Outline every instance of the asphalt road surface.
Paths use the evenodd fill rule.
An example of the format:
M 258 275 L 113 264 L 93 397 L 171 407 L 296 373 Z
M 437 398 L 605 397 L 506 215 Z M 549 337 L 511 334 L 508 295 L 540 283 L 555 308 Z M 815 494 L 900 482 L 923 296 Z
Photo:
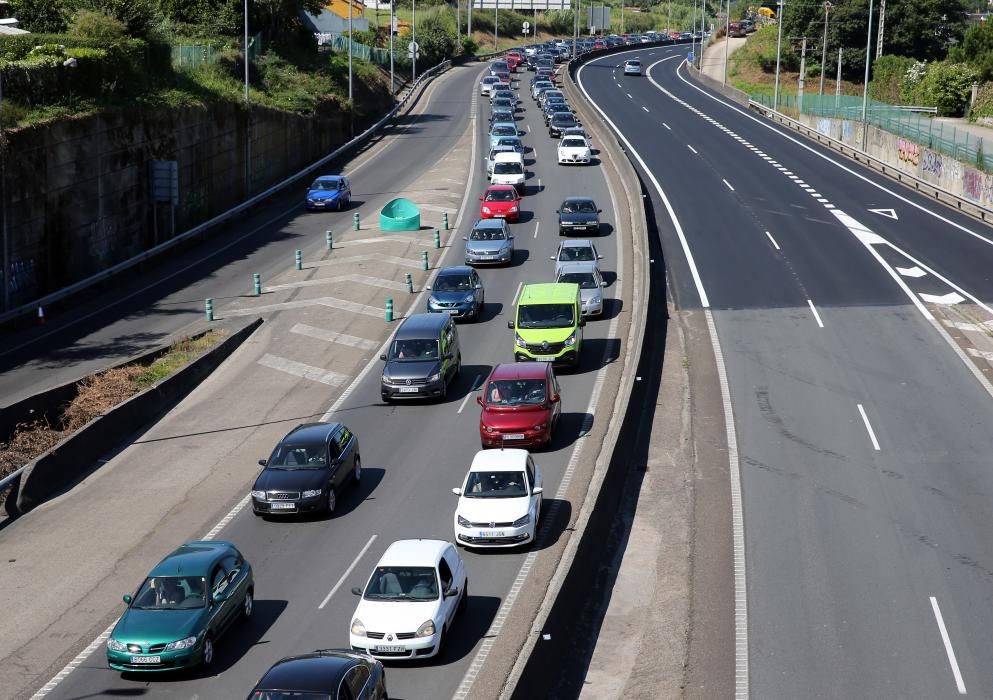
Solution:
M 993 614 L 990 603 L 993 569 L 990 450 L 993 410 L 990 392 L 927 315 L 935 302 L 952 293 L 981 302 L 990 300 L 993 238 L 987 228 L 758 117 L 691 82 L 681 64 L 686 48 L 644 49 L 597 59 L 582 69 L 581 83 L 634 149 L 658 214 L 672 297 L 680 308 L 710 308 L 726 363 L 738 442 L 743 493 L 748 612 L 746 653 L 738 654 L 738 671 L 755 698 L 993 697 Z M 624 77 L 618 66 L 632 55 L 641 58 L 649 77 Z M 679 229 L 647 176 L 651 173 L 664 191 Z M 727 620 L 727 639 L 734 638 L 734 620 Z

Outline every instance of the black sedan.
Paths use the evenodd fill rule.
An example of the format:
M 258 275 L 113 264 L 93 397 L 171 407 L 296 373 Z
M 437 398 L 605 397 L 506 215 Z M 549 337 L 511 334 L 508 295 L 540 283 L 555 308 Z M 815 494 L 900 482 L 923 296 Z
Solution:
M 261 677 L 247 700 L 300 700 L 304 698 L 318 698 L 330 700 L 387 700 L 384 670 L 382 664 L 370 656 L 345 650 L 317 650 L 310 654 L 285 658 L 277 662 Z
M 348 428 L 339 423 L 312 423 L 299 425 L 282 439 L 269 458 L 258 460 L 264 468 L 257 478 L 251 492 L 253 512 L 257 515 L 277 515 L 313 512 L 334 513 L 338 496 L 349 481 L 359 482 L 361 475 L 361 463 L 358 440 Z
M 587 197 L 570 197 L 563 201 L 556 213 L 558 213 L 559 235 L 567 235 L 577 233 L 581 233 L 593 235 L 599 235 L 600 226 L 599 215 L 602 210 L 598 208 L 594 200 Z
M 553 113 L 549 120 L 548 126 L 549 128 L 549 135 L 554 138 L 558 138 L 565 129 L 573 128 L 581 125 L 572 113 L 573 112 L 562 111 Z

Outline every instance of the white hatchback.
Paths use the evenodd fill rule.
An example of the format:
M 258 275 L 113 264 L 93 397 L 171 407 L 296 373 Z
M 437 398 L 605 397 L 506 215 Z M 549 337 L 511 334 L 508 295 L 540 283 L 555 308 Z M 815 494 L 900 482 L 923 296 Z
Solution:
M 430 658 L 440 654 L 445 639 L 458 611 L 466 609 L 468 595 L 468 581 L 463 560 L 454 544 L 441 540 L 418 539 L 395 541 L 386 551 L 371 574 L 364 590 L 354 587 L 351 592 L 362 597 L 351 620 L 349 640 L 352 650 L 384 660 L 405 660 Z
M 541 509 L 543 488 L 541 473 L 528 451 L 523 449 L 481 450 L 476 454 L 461 488 L 453 488 L 453 493 L 460 496 L 454 517 L 455 543 L 468 547 L 511 547 L 529 543 L 534 540 Z
M 494 76 L 490 76 L 488 75 L 481 80 L 479 84 L 480 94 L 482 96 L 490 96 L 493 90 L 495 90 L 499 80 Z
M 557 149 L 557 159 L 559 164 L 591 163 L 591 150 L 590 145 L 586 138 L 579 136 L 571 135 L 573 136 L 564 136 L 559 142 Z

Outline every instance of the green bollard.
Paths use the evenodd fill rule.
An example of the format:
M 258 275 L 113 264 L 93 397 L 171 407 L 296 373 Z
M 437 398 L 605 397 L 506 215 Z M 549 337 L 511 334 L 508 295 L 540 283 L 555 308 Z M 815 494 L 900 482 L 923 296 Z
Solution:
M 206 317 L 208 322 L 212 322 L 214 320 L 213 307 L 213 302 L 211 298 L 207 298 L 205 301 L 205 305 Z
M 295 250 L 295 270 L 302 270 L 302 250 Z
M 441 239 L 439 230 L 436 228 L 434 231 L 434 245 L 436 249 L 441 247 Z
M 333 250 L 333 236 L 331 230 L 326 230 L 326 246 L 328 251 Z
M 405 273 L 405 280 L 407 288 L 408 293 L 413 293 L 413 286 L 412 277 L 411 273 Z
M 253 278 L 254 296 L 260 296 L 261 292 L 261 281 L 259 273 L 253 273 Z
M 358 231 L 359 229 L 360 231 L 360 216 L 359 212 L 355 212 L 353 215 L 354 225 L 354 230 Z
M 394 317 L 393 304 L 392 298 L 387 298 L 385 304 L 385 321 L 388 323 L 392 322 Z
M 422 270 L 426 271 L 429 269 L 428 256 L 427 251 L 421 251 L 421 256 Z
M 443 212 L 443 219 L 444 229 L 446 230 L 450 230 L 449 221 L 449 216 L 447 212 Z

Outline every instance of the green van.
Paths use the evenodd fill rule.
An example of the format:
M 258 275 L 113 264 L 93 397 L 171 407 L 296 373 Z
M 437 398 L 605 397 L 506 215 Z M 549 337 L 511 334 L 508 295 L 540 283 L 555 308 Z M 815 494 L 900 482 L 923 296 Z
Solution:
M 579 285 L 572 283 L 543 283 L 524 285 L 516 309 L 514 320 L 508 321 L 508 328 L 515 330 L 514 356 L 516 361 L 531 361 L 552 362 L 557 365 L 578 366 L 582 347 L 582 327 L 586 325 L 581 312 L 582 308 Z

